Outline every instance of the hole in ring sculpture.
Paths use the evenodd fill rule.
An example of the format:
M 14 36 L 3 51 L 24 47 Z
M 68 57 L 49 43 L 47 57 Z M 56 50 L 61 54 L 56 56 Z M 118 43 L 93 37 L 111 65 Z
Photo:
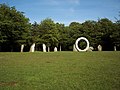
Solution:
M 89 43 L 88 39 L 85 38 L 85 37 L 81 37 L 77 39 L 75 43 L 75 48 L 76 46 L 77 51 L 87 51 L 89 48 Z M 83 50 L 79 48 L 78 43 L 81 39 L 82 40 L 86 41 L 87 45 L 85 49 L 83 49 Z

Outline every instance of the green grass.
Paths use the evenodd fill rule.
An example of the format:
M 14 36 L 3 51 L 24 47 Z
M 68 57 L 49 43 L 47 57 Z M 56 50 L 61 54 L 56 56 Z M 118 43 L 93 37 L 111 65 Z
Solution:
M 120 52 L 78 52 L 80 53 L 74 52 L 59 52 L 53 53 L 55 52 L 47 53 L 38 52 L 32 53 L 12 53 L 6 52 L 8 53 L 2 53 L 1 51 L 0 56 L 0 90 L 120 90 Z

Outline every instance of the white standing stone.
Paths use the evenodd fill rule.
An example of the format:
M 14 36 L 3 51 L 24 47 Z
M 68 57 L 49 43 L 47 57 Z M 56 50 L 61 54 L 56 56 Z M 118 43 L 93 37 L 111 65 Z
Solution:
M 114 46 L 114 51 L 118 51 L 116 49 L 116 46 Z
M 98 51 L 102 51 L 102 46 L 100 45 L 98 45 Z
M 48 47 L 48 52 L 50 52 L 50 47 Z
M 75 43 L 73 46 L 73 51 L 77 51 L 76 46 L 75 48 Z
M 60 46 L 60 52 L 61 50 L 61 44 Z
M 30 52 L 34 52 L 35 50 L 35 43 L 33 43 L 30 48 Z
M 22 43 L 21 48 L 21 52 L 23 52 L 24 46 Z
M 57 52 L 57 47 L 55 47 L 54 50 L 54 52 Z
M 46 52 L 46 46 L 47 45 L 43 44 L 43 52 Z
M 91 53 L 94 49 L 92 46 L 90 47 L 89 48 L 87 51 L 91 51 Z

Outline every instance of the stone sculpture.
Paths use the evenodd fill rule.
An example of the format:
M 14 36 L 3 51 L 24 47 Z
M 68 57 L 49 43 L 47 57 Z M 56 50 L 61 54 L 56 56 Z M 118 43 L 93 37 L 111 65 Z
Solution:
M 81 37 L 77 39 L 75 43 L 75 48 L 76 46 L 77 51 L 87 51 L 89 48 L 89 42 L 85 37 Z M 87 45 L 85 49 L 81 50 L 78 45 L 78 44 L 80 40 L 82 40 L 86 41 Z
M 21 52 L 23 52 L 24 46 L 22 43 L 21 48 Z
M 92 47 L 88 47 L 90 48 L 86 51 L 93 51 L 95 49 Z
M 50 52 L 50 47 L 48 47 L 48 52 Z
M 61 44 L 60 46 L 60 52 L 61 50 Z
M 57 47 L 55 47 L 54 50 L 54 52 L 57 52 Z
M 98 45 L 98 51 L 102 51 L 102 46 L 100 45 Z
M 73 46 L 73 51 L 77 51 L 76 46 L 75 48 L 75 43 Z
M 117 51 L 116 46 L 114 46 L 114 51 Z
M 46 52 L 46 46 L 47 45 L 43 44 L 43 52 Z
M 30 48 L 30 52 L 34 52 L 35 50 L 35 43 L 33 43 Z

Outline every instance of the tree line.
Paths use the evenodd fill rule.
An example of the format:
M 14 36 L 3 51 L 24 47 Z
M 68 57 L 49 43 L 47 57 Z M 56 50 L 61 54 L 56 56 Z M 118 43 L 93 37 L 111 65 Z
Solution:
M 97 46 L 100 45 L 102 46 L 104 51 L 113 51 L 115 46 L 117 50 L 120 50 L 120 19 L 117 19 L 116 22 L 112 22 L 112 21 L 106 18 L 98 19 L 98 21 L 88 20 L 82 23 L 76 22 L 72 22 L 67 26 L 66 26 L 63 24 L 59 23 L 55 23 L 51 18 L 47 18 L 43 20 L 39 23 L 35 22 L 32 24 L 29 22 L 29 18 L 25 17 L 24 13 L 19 11 L 17 11 L 15 7 L 11 7 L 8 5 L 4 4 L 0 4 L 0 51 L 20 51 L 20 47 L 24 44 L 25 46 L 24 51 L 29 51 L 30 46 L 34 43 L 36 44 L 36 48 L 35 46 L 36 51 L 40 51 L 42 50 L 42 46 L 43 42 L 48 48 L 49 46 L 51 51 L 55 47 L 62 47 L 60 48 L 64 51 L 71 51 L 73 48 L 73 44 L 75 44 L 76 39 L 80 37 L 85 37 L 89 40 L 90 44 L 90 46 L 94 47 L 94 50 L 97 50 Z M 85 46 L 84 44 L 83 42 L 83 46 Z M 81 45 L 82 47 L 82 42 Z

